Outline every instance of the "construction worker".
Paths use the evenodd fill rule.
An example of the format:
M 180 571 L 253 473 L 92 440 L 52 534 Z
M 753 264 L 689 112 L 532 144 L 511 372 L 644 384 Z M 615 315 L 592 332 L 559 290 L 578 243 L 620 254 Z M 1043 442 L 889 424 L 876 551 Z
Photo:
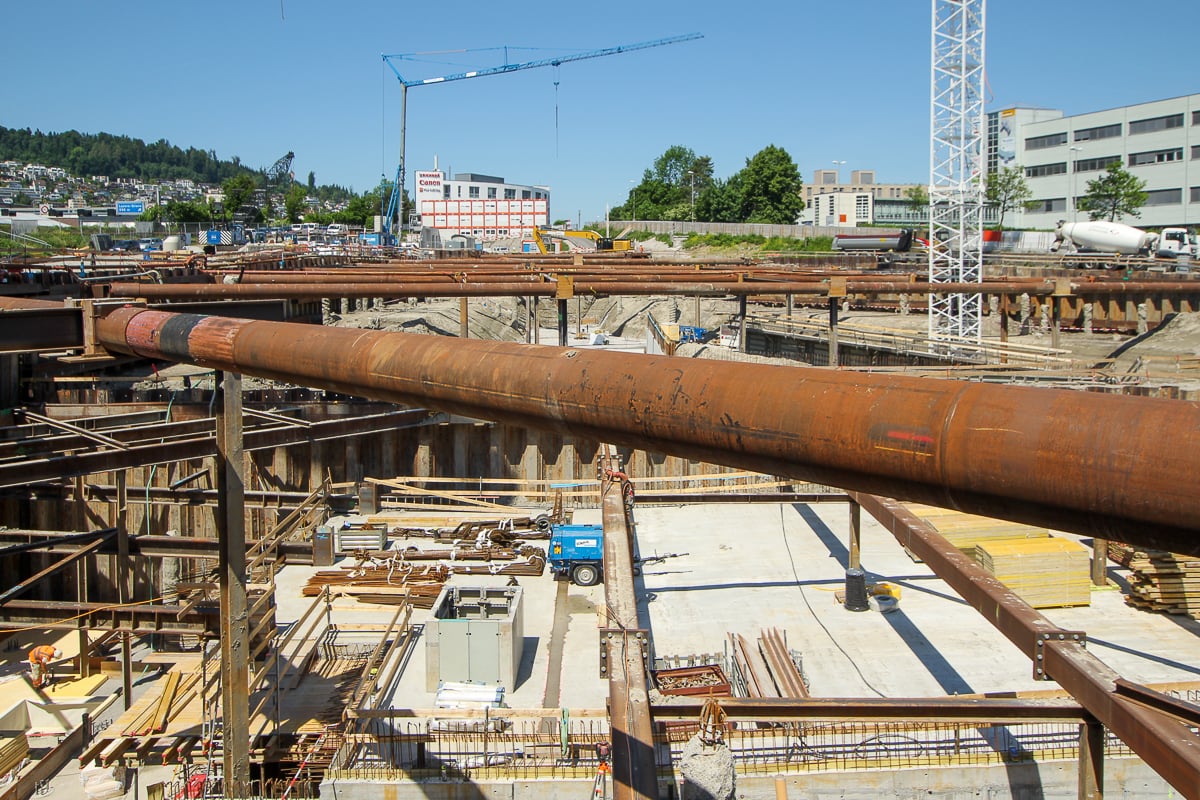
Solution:
M 52 645 L 42 645 L 32 648 L 28 656 L 31 668 L 33 688 L 40 688 L 50 680 L 49 665 L 51 661 L 62 658 L 62 651 Z

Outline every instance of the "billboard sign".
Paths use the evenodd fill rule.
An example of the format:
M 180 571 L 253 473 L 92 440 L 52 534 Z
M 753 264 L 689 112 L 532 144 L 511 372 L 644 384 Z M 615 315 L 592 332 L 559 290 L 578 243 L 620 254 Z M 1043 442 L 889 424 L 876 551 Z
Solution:
M 444 177 L 440 171 L 416 171 L 415 175 L 416 189 L 416 200 L 418 204 L 425 200 L 442 200 L 444 195 L 443 185 Z

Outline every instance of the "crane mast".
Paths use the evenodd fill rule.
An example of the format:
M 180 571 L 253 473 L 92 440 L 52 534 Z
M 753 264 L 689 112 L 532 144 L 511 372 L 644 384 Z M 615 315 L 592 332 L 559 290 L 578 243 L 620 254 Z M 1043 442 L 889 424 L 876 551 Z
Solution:
M 929 190 L 929 279 L 931 283 L 965 283 L 982 281 L 983 200 L 985 189 L 984 149 L 985 121 L 983 94 L 984 76 L 985 0 L 932 0 L 931 163 Z M 929 335 L 935 348 L 953 353 L 955 340 L 980 341 L 982 313 L 981 294 L 968 295 L 948 293 L 930 296 Z
M 443 83 L 493 75 L 505 74 L 522 70 L 550 66 L 559 66 L 566 63 L 630 52 L 704 38 L 702 34 L 693 33 L 659 39 L 512 64 L 507 63 L 493 67 L 435 77 L 415 79 L 406 79 L 396 67 L 396 63 L 408 57 L 404 54 L 381 55 L 384 63 L 391 69 L 401 86 L 401 115 L 400 156 L 395 181 L 383 215 L 382 225 L 385 239 L 390 239 L 393 234 L 393 224 L 401 203 L 405 178 L 405 152 L 407 105 L 407 91 L 410 87 Z

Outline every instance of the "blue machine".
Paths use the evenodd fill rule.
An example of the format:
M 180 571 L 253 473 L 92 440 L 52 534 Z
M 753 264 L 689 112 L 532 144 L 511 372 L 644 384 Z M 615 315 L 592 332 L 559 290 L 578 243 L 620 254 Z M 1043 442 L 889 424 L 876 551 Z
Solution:
M 582 586 L 591 586 L 601 582 L 603 571 L 603 529 L 601 525 L 578 524 L 580 525 L 553 525 L 548 560 L 549 567 L 554 573 L 568 577 L 576 584 Z

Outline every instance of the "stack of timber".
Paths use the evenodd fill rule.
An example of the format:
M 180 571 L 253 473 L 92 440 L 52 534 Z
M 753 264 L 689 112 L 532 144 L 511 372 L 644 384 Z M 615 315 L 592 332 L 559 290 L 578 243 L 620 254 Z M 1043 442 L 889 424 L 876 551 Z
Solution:
M 201 701 L 200 694 L 204 686 L 204 674 L 198 659 L 189 659 L 187 663 L 171 671 L 134 702 L 113 724 L 80 755 L 80 764 L 107 767 L 133 757 L 140 763 L 147 764 L 152 753 L 156 753 L 155 763 L 178 763 L 189 760 L 200 737 L 191 734 L 199 727 L 201 715 L 199 708 Z
M 964 554 L 971 558 L 976 559 L 976 546 L 983 543 L 1014 539 L 1043 539 L 1051 537 L 1047 529 L 963 513 L 957 511 L 928 506 L 909 504 L 909 510 L 935 527 L 941 535 Z
M 764 698 L 771 697 L 805 698 L 810 696 L 806 683 L 791 656 L 783 633 L 775 628 L 761 631 L 760 636 L 755 645 L 751 645 L 743 636 L 732 632 L 728 634 L 731 647 L 734 666 L 741 677 L 747 696 Z
M 1128 604 L 1141 608 L 1200 619 L 1200 559 L 1193 557 L 1157 550 L 1136 549 L 1121 543 L 1109 542 L 1109 558 L 1130 569 L 1130 593 L 1125 597 Z
M 1017 539 L 993 541 L 977 544 L 975 557 L 981 567 L 1001 581 L 1023 600 L 1034 608 L 1046 608 L 1090 605 L 1090 550 L 1073 540 L 1051 537 L 1047 538 Z
M 22 766 L 29 753 L 29 747 L 27 738 L 23 732 L 15 735 L 0 737 L 0 777 L 7 776 Z
M 361 602 L 381 604 L 409 604 L 414 607 L 425 609 L 431 608 L 446 581 L 451 575 L 450 569 L 441 564 L 430 564 L 420 567 L 411 564 L 398 567 L 390 563 L 383 565 L 370 564 L 336 570 L 321 570 L 310 577 L 302 591 L 302 596 L 317 597 L 327 588 L 332 595 L 352 596 Z

